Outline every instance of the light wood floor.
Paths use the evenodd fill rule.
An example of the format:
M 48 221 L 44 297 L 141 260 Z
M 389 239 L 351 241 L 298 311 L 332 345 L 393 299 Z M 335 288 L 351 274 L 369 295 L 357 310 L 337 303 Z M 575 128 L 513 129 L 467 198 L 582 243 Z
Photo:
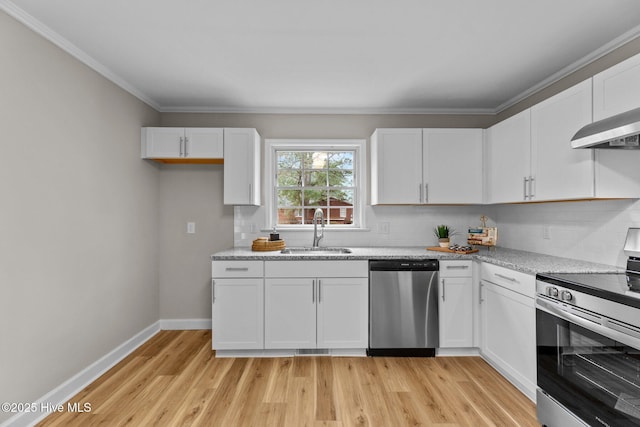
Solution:
M 50 415 L 39 426 L 148 425 L 247 426 L 478 426 L 537 426 L 534 405 L 479 357 L 399 358 L 361 358 L 321 357 L 216 359 L 212 350 L 210 331 L 162 331 L 73 398 L 69 402 L 91 405 L 91 412 L 77 413 L 62 412 Z

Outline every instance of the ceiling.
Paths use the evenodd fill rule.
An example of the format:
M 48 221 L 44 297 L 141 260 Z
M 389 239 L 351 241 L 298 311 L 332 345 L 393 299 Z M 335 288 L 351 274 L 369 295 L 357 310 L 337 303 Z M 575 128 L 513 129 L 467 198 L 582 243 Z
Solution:
M 326 0 L 320 1 L 298 0 L 109 0 L 0 0 L 0 7 L 160 111 L 408 113 L 431 112 L 495 113 L 640 34 L 640 0 Z

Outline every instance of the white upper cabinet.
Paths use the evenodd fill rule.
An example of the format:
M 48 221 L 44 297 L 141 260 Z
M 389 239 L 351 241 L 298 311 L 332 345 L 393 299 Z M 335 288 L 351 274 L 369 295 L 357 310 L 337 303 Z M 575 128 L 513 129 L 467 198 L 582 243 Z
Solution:
M 482 129 L 377 129 L 371 137 L 372 154 L 371 189 L 372 187 L 371 201 L 372 205 L 381 204 L 473 204 L 482 202 Z
M 261 161 L 260 136 L 254 128 L 224 128 L 224 148 L 225 154 L 224 165 L 224 205 L 260 205 L 261 195 L 260 181 Z
M 482 143 L 483 133 L 481 129 L 423 129 L 423 185 L 425 194 L 423 199 L 424 203 L 447 204 L 480 204 L 483 200 L 482 171 Z
M 586 80 L 536 105 L 531 108 L 531 171 L 529 200 L 537 201 L 594 198 L 594 173 L 593 150 L 572 149 L 570 141 L 577 130 L 592 122 L 592 91 L 591 80 Z
M 491 127 L 487 132 L 487 149 L 486 158 L 487 181 L 486 202 L 491 203 L 503 203 L 581 199 L 594 197 L 594 164 L 592 151 L 572 149 L 570 143 L 571 138 L 579 128 L 591 122 L 591 81 L 587 80 L 564 91 L 522 112 Z
M 636 55 L 598 74 L 593 77 L 593 119 L 596 121 L 636 108 L 640 107 L 640 66 L 640 55 Z
M 531 128 L 531 119 L 530 110 L 526 110 L 493 126 L 487 130 L 486 161 L 485 169 L 487 174 L 486 203 L 506 203 L 520 201 L 524 201 L 528 190 L 528 179 L 531 174 L 530 154 Z
M 371 156 L 372 167 L 371 174 L 371 205 L 382 204 L 418 204 L 422 203 L 423 192 L 422 183 L 422 129 L 377 129 L 371 137 L 371 145 L 372 149 Z
M 636 55 L 598 74 L 593 77 L 593 102 L 594 122 L 626 111 L 640 107 L 640 55 Z M 596 161 L 596 192 L 599 197 L 624 198 L 640 198 L 640 150 L 594 150 Z
M 185 128 L 163 127 L 147 127 L 142 129 L 142 142 L 141 157 L 172 163 L 187 163 L 191 160 L 218 160 L 210 163 L 222 163 L 223 155 L 223 128 Z

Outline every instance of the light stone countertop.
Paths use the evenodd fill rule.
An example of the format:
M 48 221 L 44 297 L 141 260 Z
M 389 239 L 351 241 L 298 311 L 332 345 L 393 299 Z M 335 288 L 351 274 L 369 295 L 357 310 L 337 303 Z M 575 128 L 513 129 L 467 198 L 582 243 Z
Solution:
M 625 271 L 619 267 L 560 257 L 498 247 L 493 249 L 481 248 L 479 252 L 468 255 L 429 251 L 422 247 L 349 247 L 353 252 L 349 254 L 320 254 L 316 253 L 292 254 L 282 254 L 278 251 L 264 252 L 255 252 L 247 247 L 237 247 L 215 253 L 211 256 L 211 260 L 263 260 L 267 261 L 278 260 L 368 260 L 373 259 L 382 260 L 405 259 L 434 259 L 445 260 L 466 259 L 482 261 L 530 274 L 545 273 L 608 273 Z

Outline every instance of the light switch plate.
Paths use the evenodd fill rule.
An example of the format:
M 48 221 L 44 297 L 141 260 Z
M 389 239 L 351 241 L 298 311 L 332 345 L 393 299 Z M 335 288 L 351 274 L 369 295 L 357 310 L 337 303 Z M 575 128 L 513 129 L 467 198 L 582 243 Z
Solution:
M 187 233 L 190 234 L 195 234 L 195 222 L 188 222 L 187 225 Z

